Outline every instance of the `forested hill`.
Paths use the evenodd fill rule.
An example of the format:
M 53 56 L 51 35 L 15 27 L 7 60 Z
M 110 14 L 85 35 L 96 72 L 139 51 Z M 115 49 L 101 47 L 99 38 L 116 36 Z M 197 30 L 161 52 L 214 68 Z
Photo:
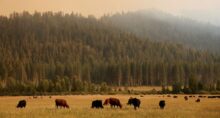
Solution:
M 137 36 L 143 38 L 149 38 L 150 40 L 163 41 L 167 41 L 175 43 L 180 43 L 190 47 L 202 50 L 207 50 L 213 53 L 219 54 L 220 56 L 220 27 L 215 26 L 207 23 L 204 23 L 185 18 L 181 17 L 174 16 L 160 11 L 154 10 L 145 10 L 141 11 L 133 12 L 119 14 L 115 14 L 111 16 L 106 15 L 102 17 L 103 22 L 109 22 L 116 26 L 117 27 L 128 31 L 133 33 Z
M 100 91 L 105 84 L 116 86 L 126 85 L 130 86 L 139 85 L 162 85 L 165 87 L 172 84 L 177 92 L 181 91 L 179 87 L 184 86 L 185 90 L 194 91 L 203 90 L 214 90 L 219 89 L 220 81 L 219 83 L 220 71 L 219 58 L 214 55 L 208 53 L 186 48 L 182 45 L 161 43 L 140 39 L 131 33 L 127 33 L 99 20 L 91 16 L 86 18 L 76 14 L 68 14 L 47 12 L 45 13 L 35 13 L 32 15 L 27 12 L 21 13 L 13 13 L 8 17 L 0 16 L 0 88 L 1 94 L 14 93 L 22 93 L 49 92 L 99 91 Z M 99 88 L 98 84 L 101 84 L 101 88 Z

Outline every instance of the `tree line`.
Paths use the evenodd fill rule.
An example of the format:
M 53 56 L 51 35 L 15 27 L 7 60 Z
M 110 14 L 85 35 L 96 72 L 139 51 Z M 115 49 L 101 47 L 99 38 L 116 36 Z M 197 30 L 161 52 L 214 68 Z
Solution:
M 121 30 L 116 28 L 110 23 L 105 22 L 92 16 L 84 17 L 79 14 L 65 14 L 61 12 L 54 13 L 50 12 L 41 13 L 37 12 L 31 14 L 27 12 L 21 13 L 12 13 L 9 17 L 1 16 L 0 20 L 0 90 L 1 94 L 7 94 L 11 93 L 22 94 L 32 94 L 40 92 L 46 93 L 55 92 L 80 92 L 85 91 L 92 92 L 111 91 L 111 86 L 129 86 L 152 85 L 162 86 L 163 92 L 167 92 L 168 86 L 173 86 L 173 93 L 183 92 L 188 93 L 196 93 L 203 90 L 208 91 L 220 90 L 220 57 L 204 51 L 198 51 L 194 49 L 185 47 L 179 44 L 172 44 L 164 42 L 156 42 L 138 37 L 132 33 Z

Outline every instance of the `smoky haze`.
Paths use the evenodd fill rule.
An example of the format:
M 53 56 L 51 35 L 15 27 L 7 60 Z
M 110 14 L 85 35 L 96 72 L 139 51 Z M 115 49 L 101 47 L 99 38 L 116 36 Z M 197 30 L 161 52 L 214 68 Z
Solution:
M 106 13 L 115 14 L 113 13 L 125 11 L 124 12 L 141 10 L 146 9 L 155 9 L 170 13 L 174 15 L 182 16 L 204 22 L 209 22 L 213 24 L 218 25 L 220 26 L 219 19 L 220 21 L 220 14 L 219 10 L 220 2 L 219 0 L 64 0 L 66 1 L 60 0 L 0 0 L 0 14 L 3 15 L 8 15 L 13 12 L 17 12 L 28 11 L 32 13 L 35 11 L 43 12 L 46 11 L 61 11 L 66 13 L 75 12 L 80 13 L 85 16 L 90 15 L 88 14 L 96 15 L 94 16 L 99 17 Z

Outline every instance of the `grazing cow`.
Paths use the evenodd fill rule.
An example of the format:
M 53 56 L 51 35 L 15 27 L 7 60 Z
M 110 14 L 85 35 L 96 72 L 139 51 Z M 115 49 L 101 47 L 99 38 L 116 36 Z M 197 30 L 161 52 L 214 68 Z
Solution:
M 215 98 L 215 96 L 208 96 L 208 98 Z
M 91 108 L 103 108 L 102 101 L 103 100 L 94 100 L 93 102 L 92 100 L 92 104 Z
M 200 101 L 199 97 L 196 101 L 196 102 L 200 102 Z
M 206 96 L 197 96 L 201 98 L 206 98 Z
M 161 109 L 165 109 L 164 108 L 166 104 L 165 105 L 165 100 L 160 100 L 159 105 Z
M 37 96 L 33 96 L 33 99 L 37 99 L 39 97 Z
M 173 98 L 178 98 L 178 96 L 173 96 Z
M 167 97 L 171 97 L 171 95 L 167 95 Z
M 20 100 L 17 105 L 17 108 L 25 108 L 26 106 L 26 100 Z
M 139 99 L 135 98 L 133 98 L 131 97 L 128 101 L 127 105 L 128 104 L 129 105 L 133 105 L 135 110 L 136 110 L 136 107 L 138 107 L 139 109 L 141 102 Z
M 188 99 L 188 97 L 186 96 L 184 96 L 185 101 L 189 100 Z
M 61 99 L 56 99 L 55 102 L 57 108 L 60 108 L 58 107 L 63 108 L 61 107 L 65 108 L 69 108 L 69 106 L 66 101 L 67 100 Z
M 220 96 L 208 96 L 208 98 L 220 98 Z
M 122 106 L 119 99 L 115 98 L 109 98 L 107 99 L 106 99 L 103 105 L 107 105 L 110 104 L 111 106 L 112 107 L 116 107 L 114 106 L 122 108 Z

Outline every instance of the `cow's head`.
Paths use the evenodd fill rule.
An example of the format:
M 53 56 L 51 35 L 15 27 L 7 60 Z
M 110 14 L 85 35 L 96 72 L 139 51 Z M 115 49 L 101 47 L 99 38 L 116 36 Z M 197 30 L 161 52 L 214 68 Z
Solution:
M 131 105 L 133 102 L 133 98 L 131 96 L 128 101 L 127 105 Z
M 109 99 L 110 98 L 106 99 L 103 105 L 108 105 L 109 103 Z

